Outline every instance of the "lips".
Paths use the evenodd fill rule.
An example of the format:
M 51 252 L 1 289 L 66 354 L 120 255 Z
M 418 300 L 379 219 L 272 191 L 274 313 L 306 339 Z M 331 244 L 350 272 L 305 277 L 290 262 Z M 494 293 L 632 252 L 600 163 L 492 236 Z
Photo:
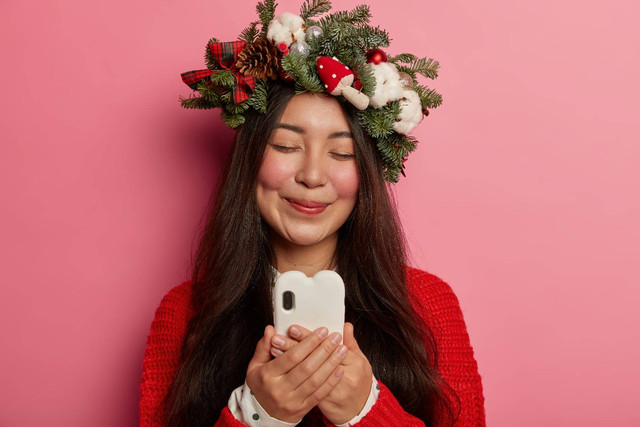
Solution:
M 313 215 L 318 214 L 324 211 L 330 204 L 311 201 L 296 199 L 286 199 L 293 208 L 300 212 L 307 214 Z

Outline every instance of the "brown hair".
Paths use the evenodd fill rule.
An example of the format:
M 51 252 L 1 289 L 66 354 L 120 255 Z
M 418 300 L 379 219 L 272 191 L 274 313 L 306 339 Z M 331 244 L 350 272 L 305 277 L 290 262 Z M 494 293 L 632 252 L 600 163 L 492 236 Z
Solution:
M 271 282 L 272 278 L 271 266 L 276 263 L 267 236 L 267 226 L 260 217 L 255 196 L 256 181 L 268 138 L 295 92 L 291 86 L 276 81 L 268 91 L 269 108 L 266 114 L 247 112 L 246 121 L 238 134 L 212 202 L 211 211 L 196 255 L 193 276 L 193 305 L 196 312 L 189 324 L 182 351 L 182 363 L 167 398 L 168 426 L 209 426 L 215 423 L 233 390 L 244 383 L 246 369 L 266 325 L 272 323 Z M 354 332 L 360 347 L 368 358 L 376 378 L 388 386 L 405 410 L 421 419 L 428 425 L 443 425 L 453 421 L 452 405 L 446 395 L 456 396 L 437 373 L 437 354 L 433 335 L 411 306 L 406 283 L 404 238 L 384 178 L 382 162 L 374 145 L 360 127 L 356 110 L 345 104 L 344 109 L 354 137 L 356 161 L 360 180 L 358 199 L 354 210 L 340 230 L 337 249 L 338 271 L 345 283 L 347 320 L 354 324 Z

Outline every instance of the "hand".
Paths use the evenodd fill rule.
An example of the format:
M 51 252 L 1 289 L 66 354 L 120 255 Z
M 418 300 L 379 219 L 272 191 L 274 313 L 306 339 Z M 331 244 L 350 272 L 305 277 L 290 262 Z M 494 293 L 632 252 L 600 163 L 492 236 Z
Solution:
M 274 328 L 270 325 L 265 328 L 264 337 L 256 344 L 256 349 L 247 369 L 246 382 L 256 399 L 270 416 L 286 422 L 297 422 L 324 398 L 341 382 L 344 370 L 340 363 L 347 353 L 347 347 L 339 344 L 341 337 L 337 332 L 327 336 L 328 332 L 326 328 L 320 328 L 312 333 L 310 332 L 292 350 L 273 360 L 270 355 L 271 341 L 275 334 Z
M 341 364 L 345 371 L 344 378 L 318 403 L 318 407 L 333 424 L 342 424 L 348 421 L 360 413 L 364 406 L 370 393 L 372 377 L 372 369 L 370 363 L 359 347 L 353 335 L 353 324 L 346 322 L 344 328 L 344 344 L 348 349 L 346 357 L 342 360 Z M 294 350 L 313 334 L 306 329 L 295 324 L 288 330 L 291 338 L 276 335 L 271 338 L 271 353 L 278 358 L 286 356 L 289 352 Z

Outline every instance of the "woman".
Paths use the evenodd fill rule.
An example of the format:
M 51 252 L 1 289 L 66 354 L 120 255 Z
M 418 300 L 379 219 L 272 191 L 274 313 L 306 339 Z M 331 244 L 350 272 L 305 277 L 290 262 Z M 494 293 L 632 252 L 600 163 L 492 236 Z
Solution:
M 448 285 L 433 275 L 406 267 L 403 237 L 385 184 L 390 164 L 362 123 L 362 111 L 325 93 L 295 94 L 294 85 L 279 79 L 268 83 L 265 93 L 268 109 L 246 109 L 228 162 L 220 182 L 198 251 L 192 280 L 172 289 L 158 307 L 145 354 L 141 392 L 141 425 L 149 425 L 399 425 L 484 425 L 482 386 L 457 300 Z M 328 334 L 325 327 L 312 332 L 298 325 L 289 330 L 289 336 L 274 335 L 270 289 L 277 274 L 298 269 L 310 276 L 324 269 L 335 269 L 345 281 L 346 320 L 344 334 Z M 209 89 L 199 86 L 200 94 Z

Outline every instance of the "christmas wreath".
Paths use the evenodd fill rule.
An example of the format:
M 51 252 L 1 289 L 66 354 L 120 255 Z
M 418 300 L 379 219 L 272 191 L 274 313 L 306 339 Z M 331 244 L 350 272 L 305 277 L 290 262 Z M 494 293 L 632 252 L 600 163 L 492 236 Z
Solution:
M 440 63 L 430 58 L 421 58 L 409 53 L 388 56 L 382 49 L 389 46 L 389 35 L 385 30 L 369 25 L 371 15 L 368 5 L 361 5 L 352 10 L 330 13 L 331 3 L 327 0 L 305 0 L 298 15 L 290 13 L 275 14 L 276 4 L 274 0 L 266 0 L 257 4 L 258 21 L 252 22 L 234 42 L 221 42 L 212 37 L 207 44 L 205 57 L 207 69 L 182 73 L 182 80 L 199 94 L 181 99 L 182 107 L 200 109 L 221 108 L 221 119 L 233 129 L 244 124 L 244 115 L 250 108 L 265 114 L 267 107 L 267 88 L 270 81 L 280 79 L 293 82 L 297 92 L 326 92 L 353 104 L 359 111 L 359 119 L 363 128 L 374 140 L 385 163 L 385 177 L 388 182 L 397 182 L 400 174 L 404 174 L 404 163 L 409 153 L 415 150 L 418 141 L 409 134 L 428 112 L 442 103 L 442 95 L 418 82 L 417 75 L 435 80 Z

